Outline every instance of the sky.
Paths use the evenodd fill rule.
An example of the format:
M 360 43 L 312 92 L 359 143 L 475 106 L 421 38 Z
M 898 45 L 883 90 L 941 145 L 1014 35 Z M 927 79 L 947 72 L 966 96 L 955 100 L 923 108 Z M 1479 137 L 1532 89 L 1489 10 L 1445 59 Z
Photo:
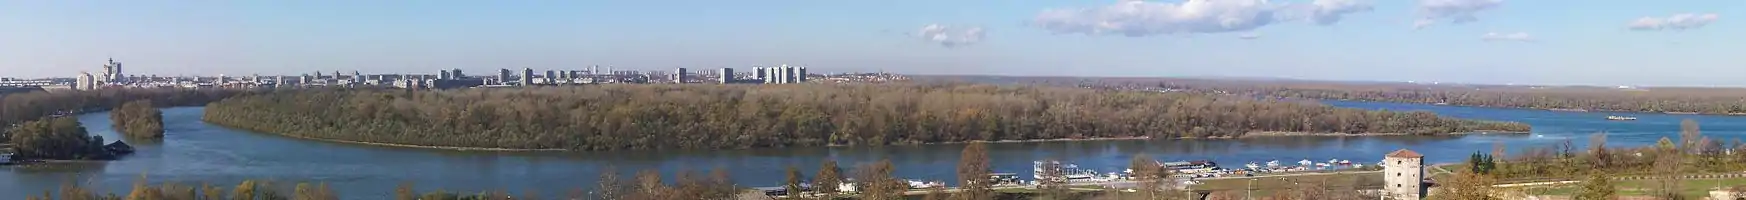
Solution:
M 1746 30 L 1736 18 L 1746 16 L 1746 0 L 1189 0 L 1153 1 L 1117 0 L 906 0 L 851 1 L 791 0 L 667 0 L 663 1 L 599 0 L 450 0 L 382 1 L 330 0 L 269 1 L 68 0 L 70 1 L 0 1 L 0 77 L 69 77 L 81 71 L 99 72 L 106 57 L 122 61 L 130 74 L 187 75 L 269 75 L 358 70 L 367 73 L 436 73 L 437 69 L 459 68 L 479 75 L 499 68 L 582 69 L 592 65 L 648 70 L 739 68 L 785 64 L 806 66 L 817 72 L 888 72 L 914 74 L 1135 77 L 1261 77 L 1336 80 L 1401 81 L 1512 84 L 1679 86 L 1746 86 Z

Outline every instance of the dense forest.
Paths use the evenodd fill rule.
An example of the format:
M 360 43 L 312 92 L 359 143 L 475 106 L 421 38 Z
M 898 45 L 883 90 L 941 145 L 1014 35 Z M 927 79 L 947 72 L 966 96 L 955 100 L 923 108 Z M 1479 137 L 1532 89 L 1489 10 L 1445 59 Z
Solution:
M 607 85 L 584 87 L 508 88 L 429 91 L 366 89 L 318 89 L 249 94 L 209 104 L 204 119 L 214 124 L 299 137 L 380 143 L 457 147 L 594 150 L 694 148 L 698 149 L 833 145 L 875 145 L 1000 140 L 1143 137 L 1162 138 L 1234 137 L 1254 132 L 1445 134 L 1481 130 L 1528 131 L 1526 124 L 1453 119 L 1424 112 L 1392 112 L 1337 108 L 1305 102 L 1191 94 L 1077 89 L 1073 88 L 944 84 L 885 84 L 877 85 Z
M 148 99 L 129 102 L 116 109 L 111 112 L 111 119 L 114 126 L 117 131 L 128 137 L 142 139 L 162 139 L 164 132 L 162 112 L 158 108 L 154 107 L 152 101 Z
M 8 128 L 9 138 L 13 145 L 15 154 L 12 159 L 19 160 L 51 159 L 60 160 L 85 159 L 89 160 L 114 158 L 112 154 L 104 149 L 103 137 L 90 135 L 76 118 L 70 117 L 59 117 L 50 119 L 31 121 Z
M 1302 98 L 1397 102 L 1517 108 L 1635 112 L 1661 112 L 1746 115 L 1746 88 L 1648 87 L 1536 86 L 1446 84 L 1421 84 L 1390 82 L 1348 82 L 1269 79 L 1200 79 L 1178 78 L 1100 78 L 957 76 L 923 76 L 916 79 L 926 81 L 944 81 L 1004 84 L 1109 87 L 1133 89 L 1182 89 L 1194 91 L 1263 96 Z

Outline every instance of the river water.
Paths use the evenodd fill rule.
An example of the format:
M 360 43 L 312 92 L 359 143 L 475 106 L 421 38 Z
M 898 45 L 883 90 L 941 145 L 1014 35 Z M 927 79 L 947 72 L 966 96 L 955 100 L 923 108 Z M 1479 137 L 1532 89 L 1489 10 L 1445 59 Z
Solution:
M 684 151 L 550 152 L 477 152 L 381 147 L 309 141 L 223 128 L 199 122 L 203 107 L 186 107 L 165 109 L 166 136 L 163 142 L 133 142 L 139 152 L 118 161 L 50 167 L 0 167 L 0 195 L 11 197 L 40 193 L 73 182 L 123 194 L 143 176 L 150 183 L 177 182 L 187 184 L 211 183 L 228 188 L 245 179 L 272 180 L 287 188 L 294 182 L 327 182 L 346 199 L 389 199 L 398 183 L 411 182 L 420 190 L 476 191 L 500 189 L 517 193 L 532 191 L 552 198 L 595 185 L 595 180 L 605 168 L 627 172 L 655 168 L 669 175 L 682 170 L 726 169 L 743 186 L 779 186 L 784 166 L 795 165 L 811 176 L 823 159 L 838 160 L 845 168 L 888 158 L 897 165 L 899 177 L 936 180 L 952 180 L 962 144 L 870 147 L 810 147 L 771 149 Z M 1551 111 L 1387 103 L 1333 101 L 1326 104 L 1353 108 L 1399 110 L 1422 110 L 1455 117 L 1526 122 L 1534 126 L 1533 134 L 1446 136 L 1308 137 L 1277 137 L 1231 140 L 1143 140 L 1007 143 L 989 144 L 991 158 L 997 172 L 1013 172 L 1030 178 L 1032 160 L 1056 159 L 1107 172 L 1122 170 L 1132 156 L 1142 153 L 1160 160 L 1210 159 L 1231 167 L 1252 162 L 1344 159 L 1364 163 L 1376 163 L 1383 154 L 1405 147 L 1422 153 L 1433 163 L 1458 162 L 1474 151 L 1490 151 L 1498 142 L 1516 151 L 1524 147 L 1555 145 L 1568 140 L 1579 147 L 1586 146 L 1588 134 L 1604 131 L 1609 135 L 1609 146 L 1639 146 L 1652 144 L 1661 137 L 1677 137 L 1679 120 L 1689 118 L 1701 121 L 1705 135 L 1729 142 L 1746 134 L 1746 117 L 1645 114 L 1555 112 Z M 79 118 L 91 132 L 109 138 L 121 138 L 112 128 L 107 113 L 91 113 Z M 1627 115 L 1641 118 L 1636 121 L 1604 121 L 1606 115 Z

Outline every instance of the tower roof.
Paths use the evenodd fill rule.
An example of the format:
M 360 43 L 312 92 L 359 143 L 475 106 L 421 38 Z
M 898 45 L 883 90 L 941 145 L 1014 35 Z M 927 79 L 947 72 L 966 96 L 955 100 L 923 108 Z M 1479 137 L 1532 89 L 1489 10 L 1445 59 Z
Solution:
M 1402 158 L 1422 158 L 1423 155 L 1413 151 L 1406 149 L 1401 149 L 1385 155 L 1385 157 Z

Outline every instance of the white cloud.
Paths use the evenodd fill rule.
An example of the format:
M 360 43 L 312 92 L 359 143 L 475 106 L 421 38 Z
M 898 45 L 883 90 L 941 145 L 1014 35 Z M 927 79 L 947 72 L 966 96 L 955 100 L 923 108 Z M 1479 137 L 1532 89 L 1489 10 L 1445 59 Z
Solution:
M 1481 11 L 1492 9 L 1499 7 L 1503 4 L 1503 0 L 1420 0 L 1419 9 L 1421 18 L 1414 23 L 1414 28 L 1422 28 L 1446 20 L 1452 23 L 1459 24 L 1478 20 L 1475 14 Z
M 955 47 L 975 44 L 980 42 L 984 38 L 986 33 L 983 28 L 979 27 L 960 28 L 937 24 L 931 24 L 921 28 L 914 36 L 947 47 Z
M 1239 39 L 1249 40 L 1258 39 L 1262 36 L 1256 33 L 1244 33 L 1244 34 L 1237 35 Z
M 1159 35 L 1238 32 L 1252 30 L 1276 23 L 1297 20 L 1310 20 L 1323 25 L 1335 24 L 1346 14 L 1369 11 L 1372 7 L 1356 0 L 1317 0 L 1310 4 L 1271 3 L 1267 0 L 1187 0 L 1179 3 L 1153 2 L 1138 0 L 1122 0 L 1112 5 L 1090 8 L 1050 9 L 1042 12 L 1033 20 L 1032 25 L 1060 34 L 1079 34 L 1096 35 L 1111 34 L 1135 37 Z
M 1491 32 L 1481 36 L 1481 39 L 1488 41 L 1533 41 L 1534 39 L 1530 34 L 1522 32 L 1508 33 Z
M 1628 24 L 1627 28 L 1634 30 L 1648 31 L 1657 30 L 1681 30 L 1701 28 L 1715 21 L 1720 17 L 1716 14 L 1700 14 L 1686 13 L 1684 14 L 1678 14 L 1667 17 L 1642 17 Z

